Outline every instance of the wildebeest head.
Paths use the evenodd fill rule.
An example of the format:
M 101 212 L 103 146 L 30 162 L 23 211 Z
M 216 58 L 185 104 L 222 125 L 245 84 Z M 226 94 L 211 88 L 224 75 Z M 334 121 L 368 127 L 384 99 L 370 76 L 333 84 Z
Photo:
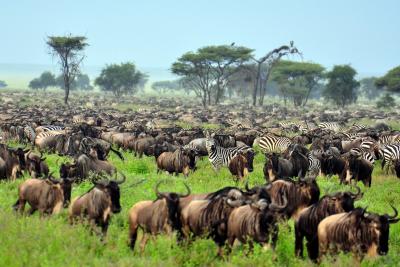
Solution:
M 371 213 L 365 212 L 363 214 L 364 218 L 361 223 L 360 227 L 363 229 L 368 229 L 368 231 L 363 231 L 363 238 L 368 239 L 378 239 L 377 249 L 378 255 L 386 255 L 389 249 L 389 243 L 388 245 L 389 235 L 389 230 L 390 224 L 399 222 L 400 218 L 397 218 L 398 212 L 396 208 L 391 205 L 395 215 L 387 215 L 389 214 L 380 215 L 375 213 Z
M 180 215 L 179 204 L 180 198 L 182 198 L 186 197 L 190 195 L 191 191 L 187 184 L 185 182 L 184 184 L 186 188 L 187 192 L 184 194 L 182 194 L 174 192 L 161 192 L 159 191 L 159 187 L 162 182 L 160 181 L 156 186 L 155 190 L 157 197 L 156 201 L 160 199 L 165 199 L 168 211 L 168 218 L 169 222 L 172 226 L 175 229 L 179 229 L 181 224 L 180 219 Z
M 216 147 L 216 143 L 214 139 L 209 138 L 207 139 L 206 140 L 206 148 L 209 154 L 211 154 L 209 153 L 215 151 Z
M 296 186 L 297 186 L 302 199 L 304 199 L 304 204 L 311 205 L 315 203 L 319 200 L 320 192 L 319 186 L 318 185 L 316 181 L 316 177 L 310 177 L 303 179 L 299 178 L 299 180 Z
M 62 163 L 60 167 L 60 177 L 64 179 L 67 178 L 76 177 L 78 173 L 77 172 L 78 169 L 76 164 L 74 163 L 70 163 L 66 162 L 68 163 Z
M 362 198 L 363 194 L 358 186 L 356 186 L 357 192 L 358 193 L 346 192 L 338 192 L 334 194 L 330 195 L 326 195 L 334 202 L 334 209 L 340 211 L 348 212 L 354 209 L 354 201 L 358 200 Z
M 97 188 L 105 192 L 110 196 L 111 202 L 111 211 L 114 213 L 118 213 L 121 211 L 120 198 L 120 190 L 119 185 L 125 182 L 126 178 L 122 173 L 120 174 L 124 177 L 120 180 L 112 180 L 104 179 L 97 181 L 93 181 L 96 187 Z
M 253 172 L 253 163 L 255 155 L 255 151 L 252 149 L 250 148 L 248 149 L 244 151 L 243 150 L 243 155 L 246 157 L 248 166 L 248 170 L 249 172 Z
M 64 194 L 64 200 L 63 204 L 64 208 L 68 207 L 69 204 L 71 200 L 71 195 L 72 185 L 76 178 L 63 178 L 60 184 Z
M 29 151 L 29 149 L 18 148 L 14 149 L 12 148 L 10 148 L 8 149 L 12 156 L 16 157 L 17 158 L 22 169 L 25 169 L 26 167 L 25 153 L 28 153 Z

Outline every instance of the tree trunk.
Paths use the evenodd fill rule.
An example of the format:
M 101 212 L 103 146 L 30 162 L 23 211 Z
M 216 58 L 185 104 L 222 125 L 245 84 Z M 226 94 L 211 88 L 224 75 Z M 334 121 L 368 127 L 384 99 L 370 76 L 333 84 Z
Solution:
M 257 95 L 260 82 L 261 63 L 258 63 L 257 70 L 256 80 L 254 85 L 253 96 L 253 106 L 256 106 L 257 100 Z

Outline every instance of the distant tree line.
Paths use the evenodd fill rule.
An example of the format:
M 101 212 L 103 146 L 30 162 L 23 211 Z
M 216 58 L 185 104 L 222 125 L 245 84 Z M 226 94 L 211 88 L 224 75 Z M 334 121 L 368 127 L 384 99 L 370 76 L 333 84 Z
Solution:
M 5 81 L 1 80 L 0 81 L 0 89 L 3 88 L 7 87 L 7 83 Z
M 57 87 L 61 89 L 65 90 L 65 85 L 63 75 L 56 76 L 52 73 L 48 71 L 44 71 L 39 77 L 34 79 L 30 81 L 28 87 L 35 90 L 45 90 L 51 87 Z M 90 77 L 86 74 L 77 74 L 71 82 L 70 87 L 71 90 L 92 90 L 93 86 L 90 83 Z

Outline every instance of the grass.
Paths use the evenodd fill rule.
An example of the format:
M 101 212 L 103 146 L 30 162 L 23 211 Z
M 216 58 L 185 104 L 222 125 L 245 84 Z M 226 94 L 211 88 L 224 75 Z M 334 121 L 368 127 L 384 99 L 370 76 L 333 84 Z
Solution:
M 113 215 L 105 243 L 101 242 L 97 236 L 91 234 L 85 225 L 68 225 L 66 210 L 55 216 L 40 219 L 38 214 L 28 217 L 15 215 L 11 208 L 17 197 L 17 189 L 22 179 L 12 182 L 0 182 L 0 266 L 145 266 L 311 266 L 311 261 L 294 258 L 294 243 L 293 222 L 289 220 L 289 227 L 281 224 L 277 248 L 275 252 L 256 246 L 252 254 L 246 256 L 246 247 L 241 245 L 235 248 L 230 256 L 225 259 L 215 258 L 217 248 L 212 241 L 203 239 L 196 240 L 190 247 L 180 247 L 175 244 L 175 237 L 159 236 L 148 244 L 143 255 L 130 251 L 127 245 L 128 226 L 127 215 L 129 208 L 138 201 L 155 198 L 154 187 L 158 181 L 164 180 L 161 190 L 168 191 L 184 191 L 183 181 L 187 182 L 194 193 L 209 192 L 228 185 L 236 185 L 226 168 L 215 174 L 207 158 L 198 163 L 198 170 L 187 178 L 171 176 L 164 174 L 157 175 L 154 159 L 146 157 L 142 159 L 134 158 L 131 153 L 125 152 L 125 163 L 118 159 L 115 155 L 111 155 L 110 160 L 119 169 L 127 175 L 127 182 L 121 186 L 121 197 L 122 213 Z M 368 189 L 360 185 L 365 193 L 363 199 L 357 202 L 356 206 L 368 206 L 370 211 L 382 213 L 391 211 L 388 203 L 394 203 L 398 208 L 400 184 L 397 178 L 384 175 L 377 164 L 373 174 L 372 187 Z M 400 224 L 391 225 L 389 254 L 387 256 L 364 260 L 361 266 L 398 266 L 400 251 Z M 264 183 L 262 171 L 264 156 L 258 153 L 255 159 L 255 171 L 249 175 L 250 185 Z M 339 184 L 336 176 L 330 180 L 323 178 L 318 178 L 322 193 L 349 189 Z M 351 255 L 340 255 L 323 262 L 322 266 L 348 266 L 354 264 Z M 82 194 L 91 187 L 89 181 L 73 187 L 72 197 Z M 58 175 L 57 162 L 59 155 L 46 155 L 51 171 Z M 135 186 L 131 185 L 144 178 L 145 182 Z

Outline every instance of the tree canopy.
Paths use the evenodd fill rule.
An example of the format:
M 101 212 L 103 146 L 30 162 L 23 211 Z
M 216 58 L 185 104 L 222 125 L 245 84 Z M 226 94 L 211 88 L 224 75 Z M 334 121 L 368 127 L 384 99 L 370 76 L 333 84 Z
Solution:
M 400 66 L 398 66 L 388 71 L 388 73 L 383 76 L 375 81 L 375 85 L 379 88 L 382 88 L 389 91 L 396 92 L 400 92 Z
M 71 82 L 70 86 L 70 90 L 84 90 L 86 91 L 93 90 L 93 86 L 90 83 L 90 79 L 88 75 L 80 73 L 81 74 L 76 75 L 72 81 Z M 62 89 L 65 90 L 65 86 L 63 77 L 64 76 L 60 75 L 56 78 L 56 85 Z
M 380 92 L 375 84 L 377 79 L 376 77 L 367 77 L 360 80 L 360 92 L 368 99 L 374 99 L 380 96 L 381 92 Z
M 250 59 L 253 50 L 245 47 L 222 45 L 218 46 L 207 46 L 199 49 L 195 52 L 188 52 L 181 56 L 177 61 L 172 64 L 172 72 L 184 78 L 184 83 L 195 92 L 197 96 L 201 98 L 203 106 L 211 105 L 211 99 L 214 99 L 214 103 L 217 104 L 221 101 L 224 95 L 228 78 L 239 70 L 237 68 Z
M 49 87 L 56 86 L 56 80 L 55 75 L 48 71 L 44 71 L 39 77 L 32 80 L 30 82 L 28 86 L 30 88 L 35 90 L 42 89 L 44 90 L 48 88 Z
M 7 83 L 5 81 L 1 80 L 0 81 L 0 88 L 4 88 L 7 87 Z
M 293 102 L 295 106 L 305 105 L 307 102 L 311 92 L 318 84 L 322 80 L 324 76 L 324 69 L 321 65 L 314 63 L 303 62 L 287 61 L 279 61 L 272 72 L 272 79 L 278 83 L 280 91 L 285 100 L 288 97 L 292 98 Z
M 52 55 L 58 57 L 61 70 L 63 77 L 65 94 L 64 103 L 67 104 L 68 102 L 69 93 L 72 81 L 74 80 L 75 76 L 80 73 L 80 65 L 84 58 L 83 51 L 88 44 L 86 41 L 87 38 L 83 36 L 73 36 L 70 35 L 66 36 L 49 36 L 47 41 L 47 45 L 51 48 Z
M 95 79 L 95 84 L 100 87 L 101 90 L 106 91 L 113 92 L 116 96 L 120 96 L 124 94 L 134 94 L 138 91 L 139 85 L 145 76 L 143 73 L 136 69 L 136 67 L 133 63 L 127 62 L 128 63 L 114 64 L 108 65 L 102 69 L 100 76 Z
M 181 84 L 179 80 L 167 80 L 163 81 L 159 81 L 152 83 L 152 89 L 160 93 L 165 93 L 169 91 L 173 91 L 182 89 L 181 86 Z
M 337 65 L 333 67 L 333 70 L 327 73 L 328 83 L 325 88 L 323 92 L 323 96 L 328 100 L 333 102 L 338 106 L 343 107 L 349 104 L 356 102 L 357 98 L 357 90 L 360 84 L 354 79 L 357 73 L 351 66 L 347 65 Z

